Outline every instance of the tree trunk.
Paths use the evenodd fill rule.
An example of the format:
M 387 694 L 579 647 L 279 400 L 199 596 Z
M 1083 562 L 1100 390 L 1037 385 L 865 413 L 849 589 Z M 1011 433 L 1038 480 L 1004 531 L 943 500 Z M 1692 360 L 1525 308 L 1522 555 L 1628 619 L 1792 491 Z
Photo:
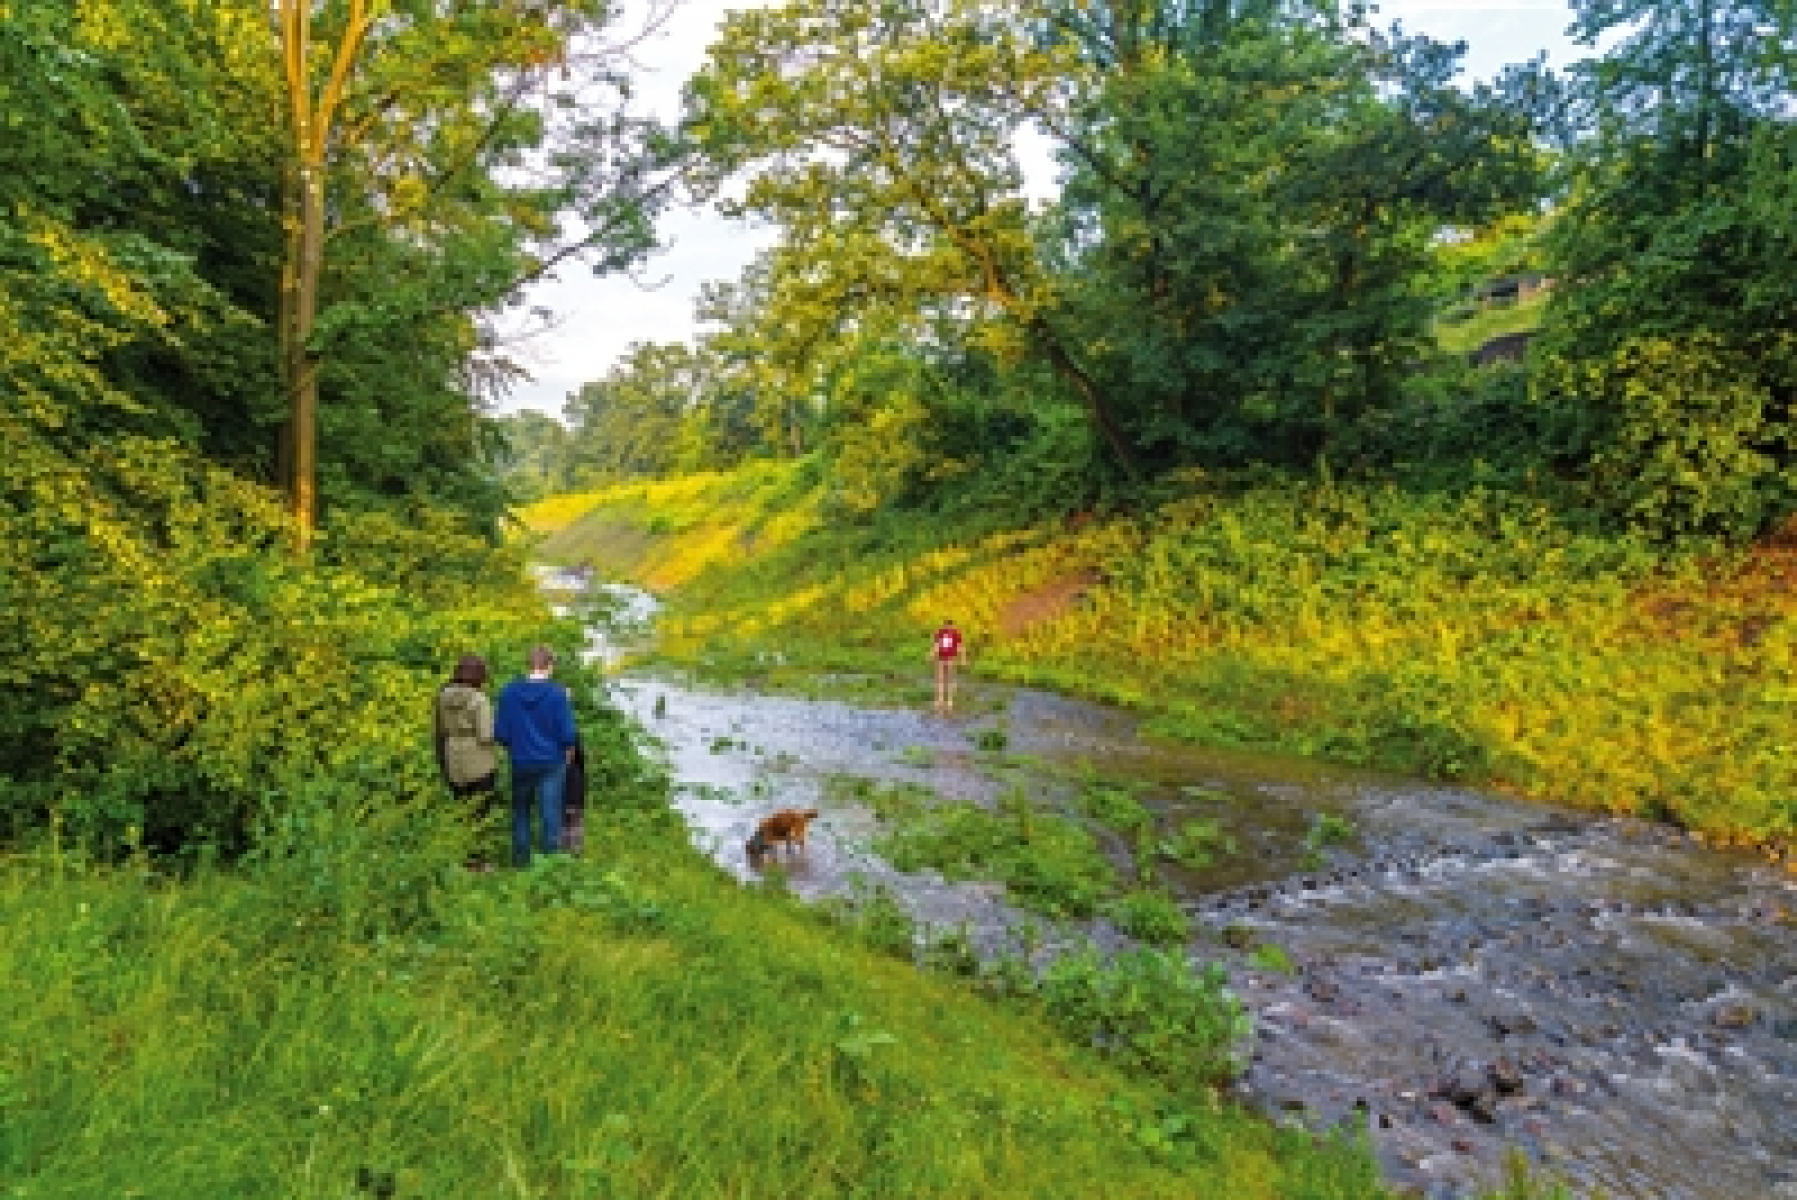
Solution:
M 317 360 L 309 345 L 316 323 L 319 282 L 323 259 L 323 226 L 324 218 L 322 166 L 302 165 L 298 192 L 299 222 L 293 320 L 288 350 L 289 363 L 291 462 L 290 502 L 296 529 L 296 549 L 303 555 L 309 550 L 316 524 L 316 462 L 318 399 Z
M 334 117 L 347 89 L 356 60 L 373 22 L 366 0 L 351 0 L 347 21 L 331 54 L 331 72 L 314 98 L 311 67 L 311 0 L 280 0 L 276 18 L 287 95 L 292 157 L 288 185 L 280 321 L 281 368 L 289 415 L 283 435 L 284 481 L 295 526 L 296 551 L 303 556 L 309 551 L 316 526 L 317 493 L 316 482 L 318 405 L 317 358 L 310 345 L 318 312 L 325 239 L 325 177 L 329 161 Z
M 1114 459 L 1131 481 L 1139 481 L 1142 475 L 1140 466 L 1128 443 L 1113 421 L 1096 384 L 1062 344 L 1044 320 L 1039 317 L 1031 322 L 1030 329 L 1056 373 L 1073 386 L 1085 404 L 1089 417 Z

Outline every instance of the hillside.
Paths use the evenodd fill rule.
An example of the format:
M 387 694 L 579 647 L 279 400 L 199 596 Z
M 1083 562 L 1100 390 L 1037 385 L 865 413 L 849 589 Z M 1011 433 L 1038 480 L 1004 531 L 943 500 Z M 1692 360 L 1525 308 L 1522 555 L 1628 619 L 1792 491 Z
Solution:
M 750 470 L 568 497 L 534 510 L 545 559 L 595 562 L 602 573 L 644 584 L 668 600 L 658 652 L 663 658 L 776 686 L 818 687 L 827 673 L 850 673 L 854 687 L 903 703 L 918 699 L 917 647 L 937 621 L 952 614 L 969 632 L 979 674 L 1113 701 L 1145 712 L 1163 734 L 1489 784 L 1603 811 L 1669 818 L 1707 835 L 1783 852 L 1797 826 L 1797 763 L 1784 747 L 1797 678 L 1789 556 L 1776 549 L 1705 559 L 1586 529 L 1523 495 L 1473 488 L 1454 494 L 1269 479 L 1250 484 L 1195 475 L 1155 509 L 964 539 L 923 519 L 827 530 L 815 517 L 823 498 L 802 486 L 799 468 Z

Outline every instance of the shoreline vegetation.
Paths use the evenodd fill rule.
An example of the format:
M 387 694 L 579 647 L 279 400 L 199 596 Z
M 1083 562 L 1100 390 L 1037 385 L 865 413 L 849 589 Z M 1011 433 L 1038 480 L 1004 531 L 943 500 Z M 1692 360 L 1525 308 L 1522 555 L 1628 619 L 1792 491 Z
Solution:
M 49 849 L 0 861 L 0 1009 L 13 1036 L 0 1060 L 0 1179 L 9 1195 L 384 1197 L 564 1196 L 1121 1195 L 1152 1197 L 1369 1197 L 1383 1194 L 1364 1148 L 1266 1122 L 1198 1091 L 1116 1067 L 1019 1006 L 991 1002 L 942 973 L 919 969 L 775 889 L 743 889 L 723 879 L 656 816 L 621 814 L 587 858 L 546 857 L 527 871 L 477 875 L 460 870 L 458 838 L 440 816 L 409 810 L 404 838 L 377 864 L 371 839 L 345 825 L 306 831 L 240 872 L 205 873 L 172 887 L 142 860 L 107 869 Z M 390 834 L 397 828 L 373 806 L 360 816 Z
M 802 460 L 551 497 L 523 510 L 541 560 L 594 563 L 603 575 L 643 586 L 663 599 L 655 659 L 770 688 L 857 687 L 868 699 L 909 702 L 927 630 L 950 614 L 967 630 L 979 676 L 1117 703 L 1142 713 L 1155 734 L 1490 786 L 1529 798 L 1673 822 L 1716 844 L 1746 846 L 1789 863 L 1797 824 L 1797 598 L 1797 552 L 1774 539 L 1744 551 L 1670 550 L 1586 526 L 1527 494 L 1475 486 L 1431 492 L 1280 476 L 1184 475 L 1135 512 L 1085 513 L 1013 530 L 945 527 L 917 514 L 851 526 L 829 519 L 830 496 Z

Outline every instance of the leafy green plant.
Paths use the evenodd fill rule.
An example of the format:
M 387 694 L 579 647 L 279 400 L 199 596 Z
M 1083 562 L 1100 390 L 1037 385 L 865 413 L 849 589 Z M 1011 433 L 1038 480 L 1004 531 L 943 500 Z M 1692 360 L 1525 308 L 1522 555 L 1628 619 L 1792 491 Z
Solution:
M 976 748 L 983 752 L 992 753 L 1002 753 L 1009 744 L 1009 733 L 1003 726 L 995 726 L 976 731 L 973 740 Z
M 1314 817 L 1303 841 L 1303 857 L 1307 867 L 1313 868 L 1323 862 L 1323 851 L 1326 847 L 1347 842 L 1354 836 L 1354 826 L 1347 819 L 1325 812 L 1318 812 Z
M 849 930 L 866 945 L 908 961 L 913 957 L 919 938 L 916 922 L 890 889 L 880 886 L 872 889 L 858 888 L 851 896 L 821 902 L 826 913 L 836 922 Z
M 1288 952 L 1276 944 L 1268 942 L 1254 946 L 1250 952 L 1250 961 L 1259 969 L 1275 974 L 1290 975 L 1295 972 L 1295 966 Z
M 1201 869 L 1213 862 L 1218 854 L 1234 854 L 1237 850 L 1236 840 L 1224 831 L 1217 820 L 1209 818 L 1183 820 L 1176 826 L 1171 834 L 1159 840 L 1157 847 L 1160 854 L 1191 869 Z
M 962 978 L 972 978 L 979 973 L 980 963 L 967 926 L 963 924 L 955 928 L 929 931 L 925 936 L 920 958 L 922 966 L 932 970 Z
M 951 879 L 999 880 L 1020 904 L 1055 917 L 1088 917 L 1114 885 L 1114 872 L 1088 832 L 1070 821 L 1037 814 L 1025 825 L 1013 815 L 995 813 L 970 804 L 942 804 L 902 820 L 877 839 L 874 847 L 902 871 L 934 869 Z
M 1153 816 L 1141 802 L 1134 787 L 1126 785 L 1093 782 L 1082 788 L 1079 798 L 1080 809 L 1093 818 L 1115 829 L 1129 833 L 1151 825 Z
M 1106 963 L 1090 947 L 1059 958 L 1044 971 L 1039 995 L 1047 1016 L 1071 1035 L 1090 1042 L 1108 1056 L 1159 1077 L 1178 1090 L 1202 1090 L 1223 1086 L 1240 1071 L 1240 1045 L 1250 1029 L 1246 1012 L 1226 986 L 1226 974 L 1215 964 L 1195 968 L 1182 952 L 1145 949 L 1121 952 Z
M 1191 921 L 1177 901 L 1162 891 L 1132 891 L 1104 905 L 1104 913 L 1122 932 L 1151 944 L 1164 946 L 1183 945 L 1191 936 Z

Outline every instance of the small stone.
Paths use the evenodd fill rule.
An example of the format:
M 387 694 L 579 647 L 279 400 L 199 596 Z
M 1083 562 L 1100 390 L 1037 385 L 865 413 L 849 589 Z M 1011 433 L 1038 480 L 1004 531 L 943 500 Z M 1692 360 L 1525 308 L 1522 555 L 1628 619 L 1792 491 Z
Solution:
M 1524 1085 L 1524 1079 L 1515 1066 L 1503 1060 L 1491 1063 L 1487 1073 L 1492 1085 L 1500 1095 L 1513 1095 L 1522 1090 Z
M 1487 1024 L 1499 1039 L 1514 1035 L 1525 1035 L 1538 1029 L 1535 1020 L 1527 1013 L 1509 1013 L 1487 1017 Z
M 1743 1003 L 1728 1003 L 1718 1007 L 1712 1015 L 1712 1023 L 1719 1028 L 1730 1029 L 1744 1028 L 1755 1023 L 1758 1017 L 1757 1011 L 1750 1005 Z
M 1306 990 L 1309 995 L 1320 1003 L 1331 1003 L 1338 999 L 1340 994 L 1339 986 L 1329 980 L 1321 979 L 1313 979 L 1307 983 Z
M 1487 1092 L 1486 1078 L 1482 1072 L 1470 1067 L 1461 1070 L 1439 1088 L 1439 1094 L 1460 1108 L 1469 1108 Z
M 1455 1151 L 1465 1154 L 1470 1154 L 1473 1150 L 1473 1144 L 1469 1139 L 1461 1138 L 1456 1138 L 1451 1140 L 1450 1144 Z

